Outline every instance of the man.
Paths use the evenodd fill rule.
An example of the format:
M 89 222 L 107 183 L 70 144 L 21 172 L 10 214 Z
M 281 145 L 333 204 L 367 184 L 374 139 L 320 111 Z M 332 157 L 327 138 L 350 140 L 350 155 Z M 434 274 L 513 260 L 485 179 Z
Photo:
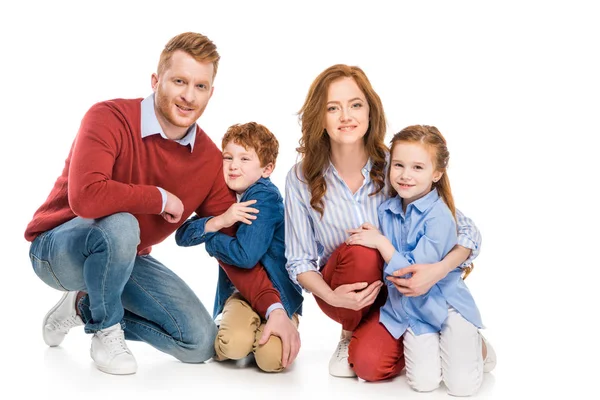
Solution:
M 153 94 L 145 99 L 116 99 L 95 104 L 85 115 L 62 172 L 45 202 L 36 212 L 25 233 L 25 238 L 31 242 L 30 257 L 36 274 L 51 287 L 67 292 L 46 315 L 43 322 L 43 337 L 48 346 L 58 346 L 72 327 L 85 324 L 85 331 L 92 334 L 91 356 L 100 371 L 113 374 L 131 374 L 137 372 L 137 364 L 124 339 L 141 340 L 184 362 L 203 362 L 213 356 L 216 325 L 198 298 L 183 280 L 150 255 L 151 248 L 173 233 L 194 211 L 200 216 L 218 215 L 226 211 L 235 200 L 235 196 L 227 187 L 223 179 L 221 153 L 212 141 L 196 124 L 213 93 L 213 84 L 220 57 L 214 44 L 204 35 L 187 32 L 172 38 L 161 54 L 157 71 L 151 78 Z M 280 336 L 283 341 L 299 342 L 297 330 L 284 312 L 276 310 L 270 314 L 265 333 Z M 251 302 L 256 299 L 273 304 L 280 302 L 278 292 L 271 287 L 259 293 L 243 293 Z M 228 274 L 235 280 L 237 270 L 224 264 Z M 267 281 L 264 269 L 254 268 L 251 273 L 264 275 L 262 280 Z M 248 272 L 242 271 L 246 280 Z

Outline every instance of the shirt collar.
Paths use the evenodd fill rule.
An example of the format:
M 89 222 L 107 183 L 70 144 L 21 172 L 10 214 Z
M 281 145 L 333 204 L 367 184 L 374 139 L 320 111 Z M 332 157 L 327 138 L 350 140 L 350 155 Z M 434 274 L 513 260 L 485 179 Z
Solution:
M 439 194 L 435 188 L 428 193 L 428 194 L 413 202 L 407 207 L 407 213 L 409 212 L 411 207 L 415 208 L 421 213 L 425 212 L 428 209 L 439 199 Z M 384 210 L 388 210 L 396 214 L 404 215 L 402 208 L 402 202 L 400 197 L 397 195 L 392 199 L 385 204 Z
M 156 116 L 156 112 L 154 106 L 154 93 L 142 100 L 141 107 L 141 134 L 142 138 L 157 134 L 159 134 L 164 139 L 169 140 L 162 129 Z M 190 151 L 193 151 L 196 135 L 197 124 L 195 122 L 188 130 L 182 139 L 176 140 L 174 141 L 184 146 L 190 145 Z

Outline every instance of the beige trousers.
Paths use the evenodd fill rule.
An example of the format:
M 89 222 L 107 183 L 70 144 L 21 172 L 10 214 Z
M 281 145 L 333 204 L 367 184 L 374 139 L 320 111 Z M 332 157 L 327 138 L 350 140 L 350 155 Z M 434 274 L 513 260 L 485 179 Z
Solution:
M 215 342 L 216 360 L 221 361 L 228 359 L 238 360 L 244 358 L 253 351 L 256 363 L 260 369 L 266 372 L 279 372 L 283 370 L 281 362 L 282 356 L 282 344 L 279 337 L 271 335 L 268 341 L 263 345 L 258 345 L 266 323 L 238 293 L 234 293 L 225 303 L 219 328 Z M 297 314 L 294 314 L 292 320 L 297 328 L 299 322 Z

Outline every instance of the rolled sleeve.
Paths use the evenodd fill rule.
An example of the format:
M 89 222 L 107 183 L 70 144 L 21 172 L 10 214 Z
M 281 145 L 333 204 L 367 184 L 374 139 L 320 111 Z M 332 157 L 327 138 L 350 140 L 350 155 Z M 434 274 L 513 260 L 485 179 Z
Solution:
M 465 268 L 472 264 L 476 257 L 479 255 L 481 247 L 482 237 L 480 232 L 471 219 L 467 217 L 457 209 L 456 214 L 458 229 L 458 239 L 457 244 L 463 247 L 470 249 L 471 253 L 467 260 L 461 264 L 460 268 Z
M 216 232 L 205 233 L 206 224 L 213 216 L 201 218 L 194 216 L 184 223 L 182 226 L 177 229 L 175 237 L 177 245 L 184 247 L 192 246 L 204 243 L 216 234 Z

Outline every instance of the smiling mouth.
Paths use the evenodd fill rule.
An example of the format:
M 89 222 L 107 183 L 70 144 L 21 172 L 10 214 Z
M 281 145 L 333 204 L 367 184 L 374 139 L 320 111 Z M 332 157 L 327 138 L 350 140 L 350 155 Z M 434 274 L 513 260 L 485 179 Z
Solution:
M 176 104 L 176 107 L 183 111 L 188 112 L 193 110 L 193 108 L 184 107 Z
M 346 132 L 354 130 L 357 127 L 355 126 L 342 126 L 344 127 L 339 127 L 338 129 L 343 132 Z
M 414 186 L 415 185 L 411 185 L 399 183 L 398 186 L 402 188 L 410 188 Z

